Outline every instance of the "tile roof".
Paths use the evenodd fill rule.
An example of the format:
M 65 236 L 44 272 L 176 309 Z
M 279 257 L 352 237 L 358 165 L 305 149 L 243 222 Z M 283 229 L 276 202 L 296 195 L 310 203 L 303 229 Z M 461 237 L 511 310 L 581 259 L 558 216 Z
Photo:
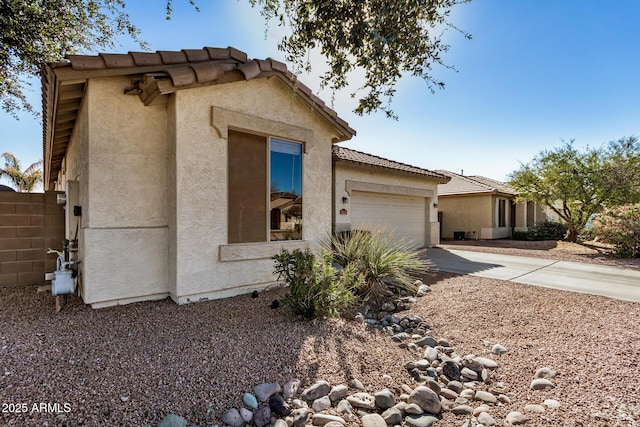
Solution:
M 43 105 L 43 143 L 45 155 L 46 182 L 54 180 L 61 165 L 84 93 L 86 80 L 93 77 L 133 75 L 143 76 L 125 93 L 138 95 L 145 105 L 149 105 L 160 95 L 165 95 L 176 90 L 257 78 L 277 77 L 292 88 L 306 102 L 332 124 L 340 133 L 340 141 L 349 139 L 357 133 L 342 119 L 293 74 L 287 68 L 286 64 L 272 59 L 250 59 L 246 53 L 232 47 L 225 48 L 205 47 L 201 49 L 185 49 L 178 51 L 134 52 L 123 54 L 101 53 L 97 55 L 69 55 L 67 62 L 45 64 L 41 69 Z
M 339 146 L 333 146 L 333 153 L 334 159 L 344 161 L 383 168 L 390 169 L 412 174 L 424 175 L 437 180 L 442 183 L 446 182 L 450 179 L 445 175 L 437 172 L 398 162 L 370 154 Z
M 447 195 L 477 194 L 480 193 L 497 193 L 516 196 L 517 192 L 506 183 L 477 175 L 469 176 L 460 175 L 446 170 L 438 170 L 438 172 L 450 177 L 451 179 L 448 183 L 438 185 L 438 196 Z

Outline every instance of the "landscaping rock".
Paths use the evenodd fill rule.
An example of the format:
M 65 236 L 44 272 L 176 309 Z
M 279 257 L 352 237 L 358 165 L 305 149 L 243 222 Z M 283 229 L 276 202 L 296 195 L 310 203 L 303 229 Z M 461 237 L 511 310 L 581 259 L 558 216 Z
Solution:
M 384 389 L 374 394 L 375 401 L 375 405 L 380 409 L 385 410 L 394 406 L 395 404 L 395 398 L 389 389 Z
M 238 410 L 234 408 L 231 408 L 224 412 L 221 418 L 224 424 L 234 427 L 241 427 L 244 422 Z
M 253 422 L 256 427 L 263 427 L 271 423 L 271 412 L 270 407 L 264 406 L 256 410 L 253 417 Z
M 374 396 L 363 392 L 359 392 L 347 397 L 347 401 L 354 407 L 363 409 L 368 410 L 375 410 L 375 400 Z
M 296 409 L 292 411 L 290 416 L 286 418 L 291 420 L 291 427 L 304 427 L 309 419 L 311 414 L 310 410 L 306 408 L 299 408 L 301 409 Z
M 253 412 L 250 410 L 246 408 L 240 408 L 239 412 L 242 419 L 245 423 L 250 422 L 253 418 Z
M 384 411 L 381 416 L 388 425 L 398 425 L 402 424 L 402 411 L 396 407 L 392 407 Z
M 289 405 L 285 402 L 283 397 L 279 394 L 273 394 L 269 399 L 269 407 L 272 413 L 279 417 L 284 417 L 290 414 L 291 410 Z M 330 407 L 330 401 L 329 404 Z
M 465 378 L 474 381 L 472 380 L 476 380 L 478 378 L 478 374 L 474 371 L 470 369 L 465 367 L 460 371 L 460 375 Z
M 535 379 L 531 382 L 530 389 L 533 390 L 548 390 L 554 388 L 555 386 L 552 382 L 547 379 L 541 378 L 537 378 L 539 379 Z
M 427 361 L 432 362 L 436 361 L 438 359 L 439 353 L 434 347 L 430 347 L 428 345 L 425 349 L 423 357 L 424 357 Z
M 328 395 L 331 401 L 334 402 L 339 401 L 345 398 L 348 394 L 348 387 L 344 385 L 339 385 L 332 387 Z
M 312 409 L 316 412 L 321 412 L 331 407 L 331 401 L 329 397 L 328 396 L 324 396 L 320 398 L 319 398 L 314 401 L 312 405 Z
M 387 427 L 387 423 L 381 415 L 376 413 L 377 414 L 367 414 L 361 418 L 362 427 Z
M 265 383 L 254 386 L 254 394 L 260 402 L 264 402 L 268 401 L 269 397 L 274 394 L 282 392 L 281 386 L 277 383 Z
M 410 415 L 405 418 L 405 425 L 409 427 L 430 427 L 440 419 L 430 415 L 421 415 L 423 416 L 415 415 Z
M 504 354 L 508 351 L 507 350 L 503 345 L 499 344 L 495 344 L 492 348 L 491 353 L 496 354 L 500 354 L 498 355 Z
M 498 366 L 497 362 L 491 359 L 482 357 L 476 357 L 474 360 L 479 363 L 483 366 L 488 369 L 496 369 Z
M 434 391 L 427 387 L 423 386 L 417 386 L 409 396 L 408 401 L 409 404 L 414 403 L 416 404 L 425 412 L 433 414 L 439 414 L 441 411 L 441 405 L 440 400 L 438 396 Z
M 451 412 L 457 415 L 468 415 L 473 413 L 473 407 L 466 405 L 460 405 L 452 408 Z
M 491 403 L 495 403 L 498 401 L 497 400 L 496 396 L 489 392 L 483 391 L 476 391 L 474 397 L 475 400 L 478 400 L 484 402 Z
M 539 368 L 534 375 L 534 378 L 539 379 L 539 378 L 546 379 L 550 379 L 555 378 L 556 374 L 552 369 L 545 367 L 541 368 Z
M 319 426 L 323 426 L 331 422 L 338 422 L 344 426 L 346 423 L 344 419 L 340 417 L 321 413 L 322 414 L 317 414 L 313 415 L 312 420 L 313 425 Z
M 325 381 L 319 381 L 314 384 L 302 392 L 300 397 L 304 400 L 309 402 L 314 401 L 319 398 L 328 395 L 331 389 L 330 385 Z
M 425 412 L 424 411 L 420 406 L 414 403 L 408 403 L 404 408 L 405 413 L 415 415 L 421 415 Z
M 186 427 L 187 425 L 187 420 L 182 417 L 175 414 L 168 414 L 158 425 L 158 427 Z
M 354 389 L 360 390 L 364 390 L 365 388 L 361 381 L 357 379 L 352 379 L 349 383 L 350 387 Z
M 492 426 L 496 424 L 495 420 L 489 413 L 485 412 L 481 412 L 478 416 L 478 422 L 486 426 Z
M 413 344 L 420 346 L 421 347 L 427 347 L 427 346 L 431 347 L 435 347 L 437 343 L 435 339 L 433 337 L 429 336 L 425 336 L 420 339 Z
M 249 393 L 244 393 L 243 397 L 242 399 L 244 404 L 248 407 L 253 409 L 257 409 L 258 407 L 258 403 L 257 399 L 253 394 Z
M 521 413 L 517 411 L 513 411 L 508 414 L 505 420 L 506 424 L 516 425 L 520 425 L 525 423 L 528 419 L 526 416 Z
M 457 363 L 451 360 L 446 360 L 442 365 L 442 372 L 444 376 L 450 380 L 459 381 L 460 379 L 460 371 Z
M 547 399 L 543 402 L 543 406 L 544 405 L 551 409 L 556 409 L 560 408 L 561 404 L 557 400 L 551 399 Z
M 345 398 L 338 403 L 336 409 L 338 413 L 351 415 L 353 410 L 353 408 L 351 404 Z
M 284 384 L 283 389 L 283 395 L 285 399 L 288 399 L 292 398 L 297 395 L 298 392 L 301 385 L 301 381 L 296 379 L 292 380 L 291 380 Z

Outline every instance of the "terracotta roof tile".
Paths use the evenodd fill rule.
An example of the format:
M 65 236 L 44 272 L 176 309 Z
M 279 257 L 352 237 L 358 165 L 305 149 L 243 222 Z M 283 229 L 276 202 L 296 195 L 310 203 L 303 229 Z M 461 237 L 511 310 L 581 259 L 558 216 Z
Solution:
M 267 60 L 262 60 L 256 59 L 256 60 L 259 66 L 261 71 L 264 72 L 268 72 L 272 71 L 271 62 Z
M 271 66 L 274 71 L 277 71 L 282 73 L 286 73 L 287 71 L 287 65 L 282 62 L 269 58 L 267 59 L 271 62 Z
M 162 59 L 163 64 L 175 64 L 184 63 L 188 62 L 186 54 L 182 51 L 158 51 Z
M 197 83 L 197 78 L 196 74 L 192 68 L 185 66 L 186 67 L 171 68 L 166 71 L 172 79 L 173 83 L 176 87 L 191 85 Z
M 229 49 L 227 48 L 205 47 L 207 48 L 203 48 L 208 52 L 210 59 L 214 60 L 218 60 L 231 59 L 229 51 Z
M 63 63 L 46 64 L 43 69 L 55 80 L 59 75 L 58 70 L 64 70 L 64 79 L 85 80 L 93 76 L 126 75 L 152 75 L 156 78 L 165 76 L 169 77 L 175 87 L 193 87 L 210 83 L 215 83 L 228 72 L 233 73 L 239 72 L 247 80 L 263 77 L 277 76 L 299 94 L 301 98 L 333 124 L 341 132 L 336 140 L 345 140 L 354 136 L 356 132 L 304 84 L 298 80 L 297 76 L 289 71 L 285 63 L 269 58 L 265 60 L 249 59 L 246 53 L 232 47 L 223 48 L 205 47 L 201 49 L 185 49 L 178 51 L 132 52 L 125 54 L 102 53 L 94 56 L 84 55 L 67 55 L 69 62 Z M 53 108 L 55 87 L 43 71 L 43 105 L 44 109 Z M 65 145 L 69 138 L 51 122 L 52 135 L 47 128 L 44 140 L 57 141 L 60 137 Z M 55 119 L 52 111 L 42 111 L 48 121 Z M 56 168 L 52 168 L 50 172 L 55 179 Z M 240 75 L 234 74 L 229 77 L 231 81 Z M 75 110 L 70 114 L 76 114 Z
M 229 53 L 230 54 L 228 54 L 231 59 L 233 59 L 237 60 L 241 62 L 247 62 L 248 60 L 248 55 L 244 52 L 232 47 L 228 47 L 227 49 Z
M 184 52 L 189 62 L 201 62 L 210 60 L 209 54 L 206 50 L 202 49 L 183 49 L 182 52 Z
M 124 68 L 133 67 L 136 65 L 133 57 L 128 54 L 112 54 L 100 53 L 99 55 L 103 60 L 107 68 Z
M 162 65 L 162 57 L 158 53 L 138 52 L 129 52 L 133 59 L 134 59 L 135 65 L 139 66 L 158 65 Z
M 203 83 L 211 81 L 215 81 L 221 77 L 224 73 L 224 70 L 219 66 L 214 65 L 209 63 L 194 63 L 189 66 L 195 71 L 198 83 Z
M 395 170 L 412 174 L 416 174 L 428 176 L 436 179 L 442 182 L 448 181 L 448 177 L 442 174 L 437 172 L 398 162 L 370 154 L 339 146 L 333 146 L 333 153 L 335 159 L 345 161 Z
M 261 72 L 259 64 L 257 61 L 251 61 L 238 66 L 238 70 L 244 74 L 246 80 L 250 80 L 259 76 Z
M 102 57 L 100 56 L 72 55 L 67 56 L 71 62 L 74 69 L 79 70 L 87 70 L 102 69 L 106 67 L 105 63 Z

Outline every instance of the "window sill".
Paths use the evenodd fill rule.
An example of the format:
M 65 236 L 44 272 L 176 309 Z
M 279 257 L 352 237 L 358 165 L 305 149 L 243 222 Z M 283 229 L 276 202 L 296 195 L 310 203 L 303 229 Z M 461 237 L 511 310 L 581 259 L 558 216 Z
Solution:
M 272 257 L 280 253 L 284 249 L 291 251 L 297 249 L 304 250 L 309 248 L 309 242 L 302 240 L 295 241 L 283 241 L 263 243 L 238 244 L 222 245 L 219 246 L 219 257 L 221 262 L 242 261 L 250 260 L 267 259 Z

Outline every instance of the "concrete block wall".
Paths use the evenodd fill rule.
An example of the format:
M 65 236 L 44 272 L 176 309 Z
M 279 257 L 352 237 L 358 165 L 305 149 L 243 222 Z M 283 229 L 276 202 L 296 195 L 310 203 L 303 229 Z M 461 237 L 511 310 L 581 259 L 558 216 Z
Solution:
M 46 254 L 47 248 L 62 249 L 62 240 L 64 236 L 64 207 L 56 203 L 56 195 L 61 192 L 27 193 L 0 192 L 0 286 L 23 286 L 45 283 L 44 276 L 46 272 L 55 271 L 57 254 Z

